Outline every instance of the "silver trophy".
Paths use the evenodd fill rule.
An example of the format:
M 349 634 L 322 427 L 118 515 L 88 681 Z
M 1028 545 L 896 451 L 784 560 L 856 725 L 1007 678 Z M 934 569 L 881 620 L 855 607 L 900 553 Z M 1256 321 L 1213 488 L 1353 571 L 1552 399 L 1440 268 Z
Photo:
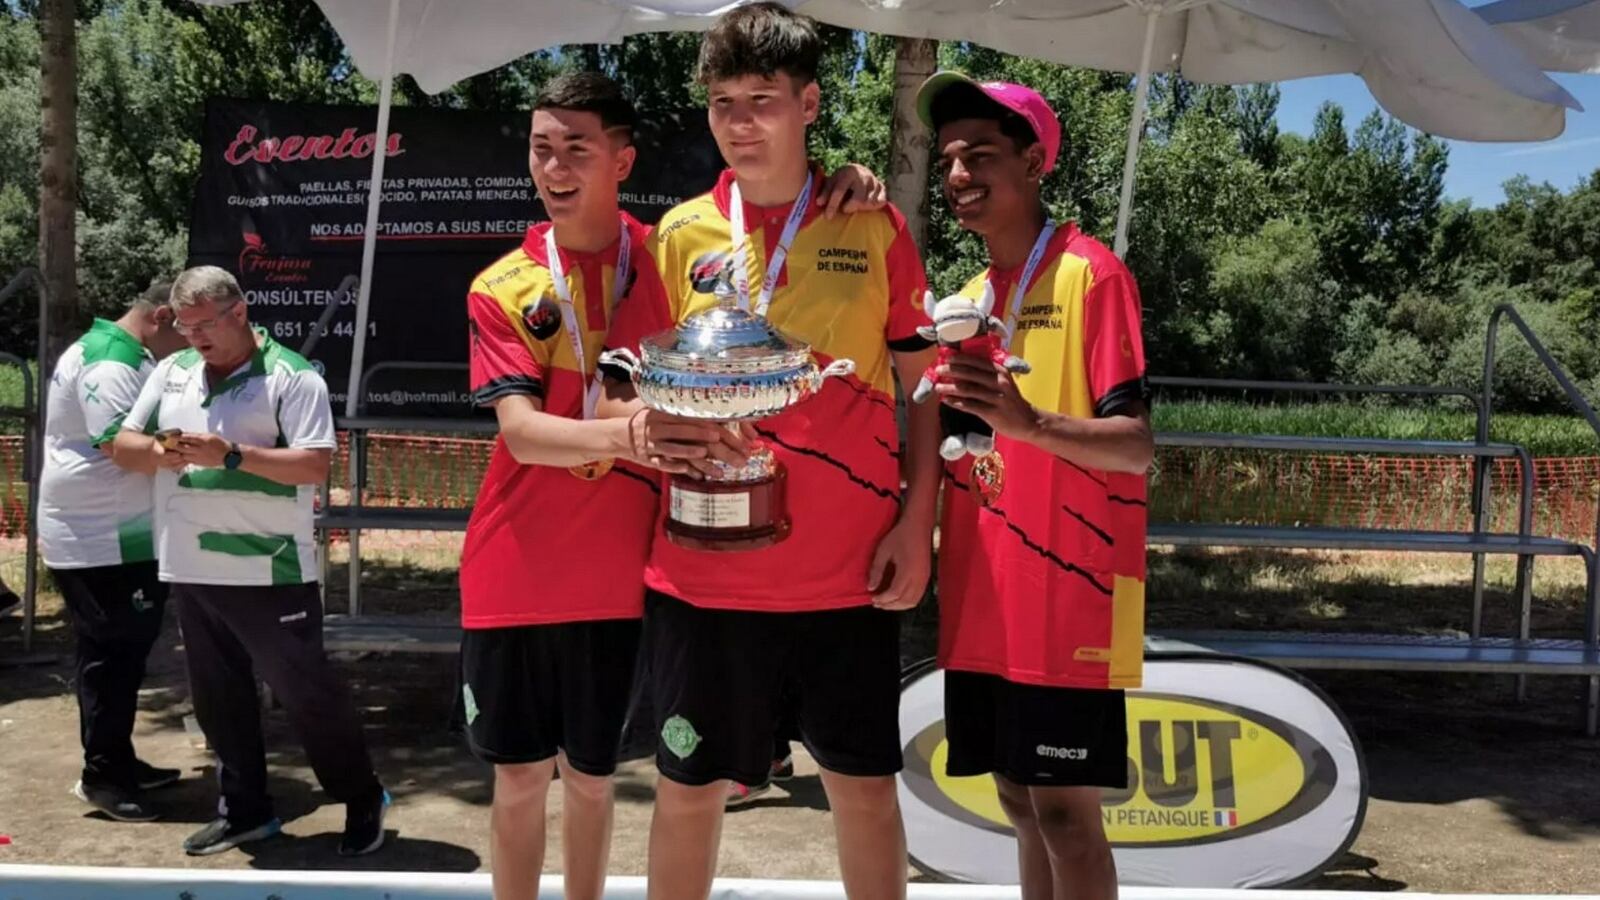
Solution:
M 600 361 L 627 371 L 641 400 L 650 408 L 685 417 L 720 422 L 739 432 L 739 423 L 771 416 L 818 393 L 827 378 L 853 373 L 855 362 L 842 358 L 821 369 L 807 344 L 784 335 L 763 318 L 731 304 L 725 279 L 716 291 L 726 302 L 685 319 L 678 327 L 644 338 L 638 355 L 627 349 L 607 351 Z M 676 475 L 671 478 L 666 532 L 676 544 L 706 550 L 741 550 L 773 545 L 787 536 L 790 526 L 785 505 L 786 470 L 768 447 L 757 441 L 743 467 L 717 463 L 717 473 L 708 477 Z

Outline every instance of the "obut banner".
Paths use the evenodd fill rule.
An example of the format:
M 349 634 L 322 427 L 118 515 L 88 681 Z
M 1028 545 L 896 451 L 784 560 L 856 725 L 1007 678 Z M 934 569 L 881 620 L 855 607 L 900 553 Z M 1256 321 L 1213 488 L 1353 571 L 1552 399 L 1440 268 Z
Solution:
M 334 296 L 342 280 L 359 274 L 372 153 L 387 153 L 367 337 L 366 363 L 466 363 L 467 339 L 464 297 L 473 275 L 520 243 L 529 224 L 545 217 L 528 173 L 528 114 L 396 108 L 382 149 L 373 131 L 375 109 L 216 99 L 207 102 L 199 179 L 191 213 L 189 265 L 215 264 L 235 273 L 249 297 L 252 319 L 285 345 L 297 350 L 316 332 L 313 361 L 327 376 L 336 408 L 342 409 L 353 340 L 354 294 Z M 636 138 L 638 161 L 622 192 L 623 207 L 649 224 L 678 202 L 709 189 L 723 164 L 700 111 L 645 114 Z M 372 380 L 368 412 L 413 415 L 464 414 L 468 409 L 465 370 L 401 371 Z M 317 322 L 330 301 L 344 305 L 323 328 Z
M 1120 883 L 1131 885 L 1230 888 L 1283 886 L 1306 880 L 1323 870 L 1352 844 L 1363 820 L 1368 793 L 1364 756 L 1347 722 L 1325 693 L 1292 672 L 1252 660 L 1204 654 L 1151 653 L 1146 656 L 1144 689 L 1128 692 L 1127 788 L 1103 792 L 1101 816 L 1115 855 Z M 918 868 L 935 877 L 966 882 L 1016 884 L 1018 877 L 1015 840 L 989 776 L 965 778 L 947 776 L 942 672 L 926 664 L 907 673 L 899 712 L 905 764 L 899 787 L 911 856 Z

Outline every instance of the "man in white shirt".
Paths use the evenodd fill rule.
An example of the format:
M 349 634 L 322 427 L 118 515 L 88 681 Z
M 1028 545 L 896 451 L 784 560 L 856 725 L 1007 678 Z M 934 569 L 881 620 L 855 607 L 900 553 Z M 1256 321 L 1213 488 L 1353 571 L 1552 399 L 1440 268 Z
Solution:
M 154 767 L 136 758 L 131 738 L 146 661 L 163 621 L 167 587 L 158 580 L 151 526 L 153 468 L 123 468 L 112 460 L 112 440 L 158 360 L 184 346 L 167 303 L 170 283 L 148 288 L 116 322 L 99 318 L 59 358 L 48 387 L 38 522 L 41 554 L 64 598 L 76 640 L 76 684 L 84 765 L 71 793 L 118 821 L 150 821 L 158 815 L 139 794 L 178 781 L 180 770 Z
M 190 347 L 157 365 L 116 438 L 116 453 L 161 465 L 155 484 L 155 535 L 160 580 L 171 583 L 183 634 L 196 716 L 219 761 L 220 816 L 184 841 L 190 855 L 208 855 L 276 834 L 281 828 L 269 796 L 255 681 L 258 675 L 282 702 L 324 790 L 348 810 L 340 855 L 361 855 L 381 847 L 387 795 L 374 773 L 355 706 L 324 654 L 313 522 L 314 486 L 326 481 L 336 441 L 326 384 L 306 360 L 249 325 L 245 298 L 235 278 L 222 269 L 205 265 L 182 272 L 174 284 L 170 306 Z

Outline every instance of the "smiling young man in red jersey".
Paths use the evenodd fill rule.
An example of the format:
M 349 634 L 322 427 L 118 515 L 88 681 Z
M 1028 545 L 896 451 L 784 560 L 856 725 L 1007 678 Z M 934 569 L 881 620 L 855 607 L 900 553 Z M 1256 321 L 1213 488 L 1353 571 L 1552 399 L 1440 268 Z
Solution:
M 615 83 L 596 72 L 558 76 L 541 92 L 531 118 L 529 167 L 550 222 L 531 227 L 522 246 L 484 270 L 469 290 L 471 383 L 476 403 L 493 407 L 501 430 L 469 526 L 461 564 L 463 696 L 470 747 L 496 768 L 490 834 L 494 891 L 498 900 L 536 897 L 545 848 L 546 797 L 555 771 L 562 773 L 565 896 L 597 899 L 603 891 L 612 822 L 612 782 L 637 651 L 643 602 L 642 575 L 657 507 L 658 481 L 645 465 L 675 472 L 706 463 L 725 431 L 699 422 L 661 417 L 628 421 L 595 418 L 597 357 L 615 305 L 631 282 L 647 229 L 618 208 L 618 188 L 632 168 L 634 111 Z M 874 203 L 882 184 L 850 166 L 830 183 L 832 208 Z
M 990 359 L 959 355 L 943 370 L 942 401 L 988 421 L 996 435 L 994 453 L 948 464 L 940 559 L 940 662 L 945 668 L 947 770 L 952 777 L 994 773 L 1002 805 L 1018 836 L 1024 900 L 1115 898 L 1117 874 L 1101 820 L 1100 787 L 1125 787 L 1127 727 L 1123 689 L 1140 685 L 1144 610 L 1145 474 L 1153 456 L 1137 287 L 1120 260 L 1070 222 L 1057 226 L 1040 201 L 1040 181 L 1054 166 L 1060 143 L 1060 124 L 1042 96 L 1021 84 L 977 83 L 953 72 L 930 77 L 919 92 L 919 114 L 934 129 L 944 195 L 961 226 L 984 237 L 991 264 L 962 290 L 977 298 L 989 282 L 1010 335 L 1009 351 L 1031 364 L 1031 372 L 1014 376 Z
M 894 209 L 825 219 L 808 212 L 807 198 L 819 173 L 806 157 L 806 130 L 820 108 L 816 72 L 821 47 L 815 23 L 770 2 L 740 7 L 719 19 L 702 42 L 697 78 L 708 87 L 710 128 L 730 167 L 713 190 L 670 211 L 648 244 L 638 284 L 619 312 L 607 343 L 624 347 L 716 305 L 715 276 L 731 258 L 745 263 L 734 279 L 741 306 L 766 315 L 776 328 L 810 345 L 821 361 L 851 358 L 856 374 L 828 381 L 816 397 L 754 426 L 787 471 L 792 534 L 776 545 L 752 551 L 713 553 L 677 547 L 658 525 L 646 573 L 649 661 L 661 731 L 656 763 L 660 771 L 649 856 L 651 898 L 704 898 L 712 885 L 728 781 L 759 785 L 770 773 L 774 730 L 788 697 L 794 699 L 801 738 L 819 764 L 834 816 L 843 880 L 851 898 L 903 897 L 907 859 L 894 779 L 902 760 L 898 729 L 898 619 L 894 611 L 916 605 L 926 585 L 938 474 L 936 407 L 912 409 L 910 444 L 902 460 L 895 419 L 895 378 L 913 385 L 934 354 L 918 333 L 925 280 L 914 243 Z M 605 414 L 648 418 L 627 383 L 608 374 Z

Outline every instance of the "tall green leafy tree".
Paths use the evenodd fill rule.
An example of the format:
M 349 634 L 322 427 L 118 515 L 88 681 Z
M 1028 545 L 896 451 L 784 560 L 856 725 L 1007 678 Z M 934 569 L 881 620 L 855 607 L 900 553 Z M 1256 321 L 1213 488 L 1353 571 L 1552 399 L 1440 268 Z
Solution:
M 20 11 L 0 9 L 0 282 L 8 281 L 21 268 L 38 265 L 39 132 L 39 33 L 36 23 Z M 20 350 L 31 354 L 36 337 L 36 322 L 33 312 L 36 299 L 29 293 L 0 306 L 0 346 L 14 353 Z

